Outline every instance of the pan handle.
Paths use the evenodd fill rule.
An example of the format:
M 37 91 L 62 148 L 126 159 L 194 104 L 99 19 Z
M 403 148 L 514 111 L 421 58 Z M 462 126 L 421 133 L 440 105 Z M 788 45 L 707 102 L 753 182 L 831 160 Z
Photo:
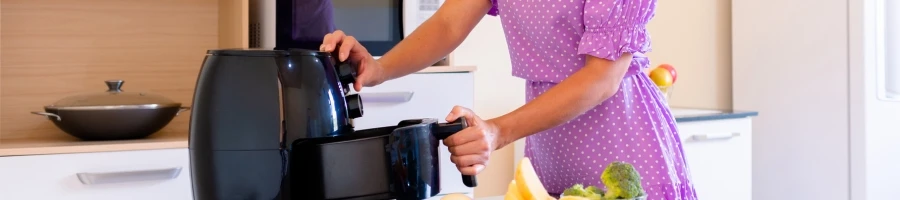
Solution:
M 191 107 L 180 107 L 177 113 L 176 112 L 176 116 L 180 114 L 182 112 L 187 111 L 191 109 Z
M 467 120 L 463 117 L 461 117 L 456 120 L 452 122 L 438 124 L 437 130 L 435 131 L 436 135 L 435 135 L 438 139 L 442 140 L 468 127 Z M 462 179 L 464 184 L 469 187 L 477 187 L 477 181 L 476 176 L 472 175 L 462 175 Z
M 34 112 L 33 110 L 32 114 L 41 115 L 43 116 L 55 118 L 56 121 L 61 121 L 61 117 L 59 115 L 51 113 L 45 112 Z

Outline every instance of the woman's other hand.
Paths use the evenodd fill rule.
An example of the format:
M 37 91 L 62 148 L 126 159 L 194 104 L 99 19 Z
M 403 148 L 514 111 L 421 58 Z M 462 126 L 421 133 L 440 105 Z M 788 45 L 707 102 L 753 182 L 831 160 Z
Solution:
M 384 69 L 373 57 L 353 36 L 349 36 L 340 30 L 324 35 L 323 43 L 320 47 L 320 51 L 327 52 L 332 52 L 337 51 L 338 58 L 342 62 L 348 61 L 353 65 L 357 67 L 357 75 L 356 82 L 353 84 L 356 91 L 361 91 L 362 87 L 370 87 L 380 84 L 386 80 Z
M 451 160 L 463 175 L 476 175 L 486 168 L 489 159 L 492 151 L 502 146 L 499 142 L 499 128 L 492 122 L 483 120 L 468 108 L 459 106 L 455 106 L 447 117 L 446 121 L 452 121 L 464 116 L 469 127 L 458 132 L 443 140 L 444 144 L 448 147 L 451 154 Z

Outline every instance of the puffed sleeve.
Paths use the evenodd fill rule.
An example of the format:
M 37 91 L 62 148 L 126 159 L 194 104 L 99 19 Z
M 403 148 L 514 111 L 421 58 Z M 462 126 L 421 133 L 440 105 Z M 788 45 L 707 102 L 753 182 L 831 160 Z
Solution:
M 583 18 L 585 31 L 579 42 L 578 53 L 584 55 L 589 55 L 609 60 L 613 60 L 618 59 L 623 53 L 645 53 L 650 51 L 650 38 L 645 26 L 654 15 L 655 4 L 656 0 L 585 0 Z
M 492 5 L 491 9 L 489 10 L 488 15 L 493 16 L 498 16 L 499 14 L 498 0 L 487 0 L 485 1 L 490 1 Z

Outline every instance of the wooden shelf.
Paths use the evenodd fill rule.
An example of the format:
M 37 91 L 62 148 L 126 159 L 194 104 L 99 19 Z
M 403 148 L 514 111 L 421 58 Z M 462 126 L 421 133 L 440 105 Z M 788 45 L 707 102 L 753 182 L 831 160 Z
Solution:
M 30 114 L 29 111 L 42 111 L 42 107 L 70 95 L 105 91 L 104 81 L 110 79 L 125 80 L 124 91 L 149 92 L 165 96 L 186 106 L 191 106 L 193 91 L 197 76 L 207 50 L 219 48 L 240 48 L 248 46 L 248 0 L 77 0 L 4 0 L 0 12 L 4 27 L 0 31 L 0 83 L 0 156 L 120 150 L 132 150 L 154 148 L 178 148 L 187 146 L 187 115 L 178 116 L 164 130 L 145 140 L 98 142 L 80 141 L 62 132 L 45 117 Z
M 7 156 L 39 155 L 46 154 L 54 154 L 77 153 L 118 151 L 145 150 L 153 149 L 184 148 L 188 148 L 188 134 L 186 129 L 180 130 L 169 129 L 161 131 L 143 139 L 111 141 L 83 141 L 74 137 L 64 134 L 57 133 L 47 137 L 39 137 L 12 139 L 6 139 L 0 138 L 0 157 Z

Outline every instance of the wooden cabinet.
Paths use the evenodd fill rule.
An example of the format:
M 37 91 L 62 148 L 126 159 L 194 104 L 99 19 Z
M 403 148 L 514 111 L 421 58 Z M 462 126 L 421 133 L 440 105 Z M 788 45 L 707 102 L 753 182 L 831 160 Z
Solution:
M 353 124 L 357 130 L 387 126 L 393 126 L 402 120 L 410 119 L 431 118 L 437 119 L 441 122 L 445 122 L 445 117 L 455 105 L 471 108 L 474 104 L 474 73 L 468 72 L 458 72 L 456 73 L 421 73 L 409 75 L 401 78 L 389 81 L 375 87 L 363 89 L 360 95 L 363 101 L 364 113 L 363 117 L 354 119 Z M 474 189 L 466 186 L 462 183 L 461 175 L 455 165 L 449 160 L 450 153 L 446 146 L 440 145 L 441 194 L 456 193 L 464 193 L 474 198 Z
M 0 199 L 11 200 L 46 199 L 89 200 L 119 200 L 123 199 L 142 200 L 193 200 L 192 192 L 188 148 L 175 149 L 65 154 L 0 157 L 0 191 Z

